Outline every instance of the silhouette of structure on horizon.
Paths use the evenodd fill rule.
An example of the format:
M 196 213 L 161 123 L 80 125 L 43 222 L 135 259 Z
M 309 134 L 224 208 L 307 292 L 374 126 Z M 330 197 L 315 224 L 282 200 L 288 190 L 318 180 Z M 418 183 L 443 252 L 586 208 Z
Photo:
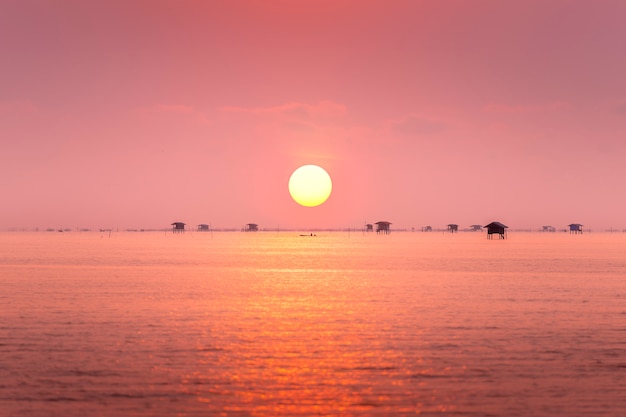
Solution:
M 181 222 L 175 222 L 171 224 L 172 226 L 172 232 L 175 233 L 183 233 L 185 230 L 185 223 Z
M 482 230 L 482 226 L 477 224 L 473 225 L 471 225 L 470 228 L 471 231 L 480 231 Z
M 368 223 L 368 224 L 365 225 L 365 231 L 368 232 L 373 232 L 373 225 Z
M 254 232 L 258 231 L 258 224 L 252 223 L 247 223 L 244 229 L 245 232 Z
M 492 222 L 485 226 L 483 227 L 487 228 L 487 238 L 489 239 L 493 239 L 493 235 L 497 234 L 499 235 L 499 239 L 506 239 L 506 231 L 505 229 L 509 227 L 499 222 Z
M 197 231 L 202 232 L 207 232 L 211 229 L 210 228 L 208 224 L 199 224 L 197 227 Z
M 542 226 L 542 231 L 545 232 L 556 232 L 556 228 L 554 226 L 546 225 L 547 226 Z
M 458 225 L 456 224 L 448 224 L 447 226 L 447 230 L 451 233 L 459 232 L 458 231 Z
M 376 225 L 376 233 L 379 234 L 389 234 L 390 232 L 390 227 L 391 223 L 387 221 L 380 221 L 375 223 Z
M 424 232 L 432 232 L 432 228 L 429 224 L 428 226 L 424 226 L 420 229 Z
M 582 234 L 583 232 L 583 225 L 581 224 L 570 224 L 568 225 L 570 232 L 570 234 Z

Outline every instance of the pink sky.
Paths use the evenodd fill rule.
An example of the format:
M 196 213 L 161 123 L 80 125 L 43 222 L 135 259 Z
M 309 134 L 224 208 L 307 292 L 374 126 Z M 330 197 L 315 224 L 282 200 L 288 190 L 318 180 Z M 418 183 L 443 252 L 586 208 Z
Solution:
M 626 52 L 626 2 L 621 0 L 453 1 L 274 0 L 194 1 L 88 1 L 0 0 L 0 193 L 0 229 L 62 227 L 161 228 L 175 221 L 226 228 L 257 222 L 262 228 L 361 227 L 367 221 L 389 220 L 397 228 L 482 224 L 497 220 L 515 228 L 563 227 L 574 222 L 593 228 L 626 228 Z M 321 164 L 333 178 L 334 192 L 325 204 L 316 208 L 300 207 L 289 196 L 287 185 L 290 173 L 302 164 Z

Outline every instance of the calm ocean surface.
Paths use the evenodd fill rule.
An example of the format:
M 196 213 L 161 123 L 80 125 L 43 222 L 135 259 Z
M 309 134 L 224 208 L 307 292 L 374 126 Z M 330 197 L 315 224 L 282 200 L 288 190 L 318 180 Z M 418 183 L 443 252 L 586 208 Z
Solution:
M 358 233 L 320 233 L 315 237 L 299 237 L 297 232 L 219 233 L 187 233 L 182 235 L 160 232 L 102 234 L 95 232 L 47 233 L 0 233 L 0 416 L 272 416 L 626 416 L 626 233 L 509 233 L 508 240 L 487 240 L 483 233 L 393 233 L 388 236 Z

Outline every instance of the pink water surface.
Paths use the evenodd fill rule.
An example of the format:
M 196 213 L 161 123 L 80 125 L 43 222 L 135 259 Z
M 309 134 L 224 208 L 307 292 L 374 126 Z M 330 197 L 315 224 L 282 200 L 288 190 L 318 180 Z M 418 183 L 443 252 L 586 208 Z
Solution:
M 388 236 L 350 232 L 319 233 L 314 238 L 288 232 L 170 234 L 162 232 L 100 234 L 96 232 L 44 233 L 0 233 L 0 416 L 397 416 L 422 415 L 492 416 L 626 416 L 626 234 L 509 233 L 508 239 L 488 241 L 482 233 L 393 233 Z

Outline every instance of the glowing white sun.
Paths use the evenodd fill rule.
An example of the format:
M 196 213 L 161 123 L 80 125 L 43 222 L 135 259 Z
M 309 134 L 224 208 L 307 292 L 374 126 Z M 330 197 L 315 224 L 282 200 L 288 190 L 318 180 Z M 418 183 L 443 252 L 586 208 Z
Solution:
M 331 194 L 332 188 L 332 182 L 328 173 L 321 167 L 314 165 L 304 165 L 295 170 L 292 174 L 289 181 L 289 191 L 293 199 L 299 204 L 303 206 L 310 207 L 318 206 L 325 202 Z

